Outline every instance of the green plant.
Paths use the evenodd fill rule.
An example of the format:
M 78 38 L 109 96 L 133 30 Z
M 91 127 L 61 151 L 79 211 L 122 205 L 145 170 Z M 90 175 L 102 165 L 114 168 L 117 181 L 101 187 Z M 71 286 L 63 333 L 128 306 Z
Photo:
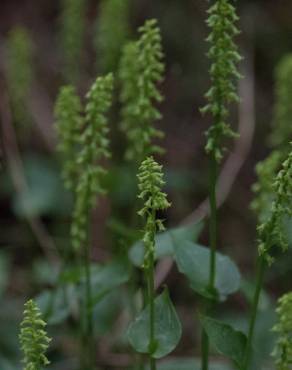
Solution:
M 130 0 L 103 0 L 100 5 L 99 16 L 96 20 L 95 33 L 95 45 L 96 51 L 97 67 L 106 73 L 111 71 L 115 71 L 117 68 L 121 53 L 121 51 L 128 38 L 130 33 L 129 24 L 129 14 L 131 2 Z
M 278 316 L 278 320 L 277 324 L 273 327 L 273 331 L 278 334 L 278 339 L 274 350 L 272 355 L 275 359 L 275 362 L 278 370 L 289 370 L 292 363 L 292 292 L 289 292 L 281 297 L 278 301 L 278 306 L 276 310 Z
M 122 111 L 122 119 L 121 128 L 126 134 L 128 142 L 126 157 L 131 160 L 135 159 L 136 163 L 140 163 L 145 157 L 155 153 L 161 153 L 162 149 L 158 146 L 152 143 L 153 139 L 162 137 L 163 133 L 152 126 L 156 120 L 160 119 L 161 115 L 154 104 L 162 101 L 162 96 L 155 85 L 161 81 L 164 68 L 162 61 L 163 56 L 161 42 L 161 35 L 155 19 L 145 21 L 145 25 L 139 28 L 140 37 L 138 41 L 132 42 L 124 47 L 120 65 L 119 74 L 122 86 L 121 90 L 120 99 L 123 106 Z
M 62 0 L 61 4 L 62 10 L 60 22 L 60 44 L 62 52 L 63 68 L 63 76 L 68 83 L 75 83 L 78 81 L 80 73 L 81 59 L 84 40 L 85 18 L 86 0 Z
M 69 189 L 73 190 L 75 198 L 71 231 L 71 238 L 74 249 L 81 252 L 84 257 L 83 263 L 85 278 L 83 318 L 81 317 L 83 349 L 82 366 L 88 369 L 92 369 L 93 353 L 93 329 L 91 296 L 90 251 L 89 223 L 91 210 L 96 206 L 96 197 L 105 193 L 103 182 L 106 171 L 101 161 L 110 157 L 108 133 L 108 121 L 106 115 L 111 105 L 112 100 L 113 80 L 112 73 L 102 77 L 98 77 L 86 95 L 86 102 L 83 116 L 81 105 L 73 87 L 64 87 L 61 91 L 56 103 L 57 129 L 60 141 L 59 148 L 65 157 L 63 172 L 65 183 Z
M 292 216 L 291 208 L 292 196 L 292 151 L 290 151 L 287 159 L 283 162 L 282 167 L 275 179 L 274 186 L 274 199 L 271 206 L 271 211 L 267 219 L 259 224 L 257 228 L 258 234 L 258 246 L 259 254 L 257 264 L 257 272 L 256 287 L 253 302 L 248 334 L 248 339 L 243 367 L 243 369 L 247 369 L 249 365 L 251 354 L 251 350 L 258 307 L 260 294 L 262 288 L 265 269 L 267 264 L 271 264 L 274 260 L 272 254 L 272 248 L 276 246 L 284 251 L 286 251 L 288 247 L 288 242 L 286 234 L 283 228 L 283 218 Z
M 228 105 L 233 102 L 238 102 L 239 100 L 236 90 L 236 81 L 241 77 L 236 66 L 241 59 L 237 47 L 233 39 L 239 32 L 234 23 L 238 20 L 232 1 L 226 0 L 218 0 L 209 8 L 207 23 L 211 31 L 207 39 L 210 46 L 208 57 L 211 61 L 210 74 L 212 85 L 206 94 L 207 104 L 201 111 L 203 114 L 210 113 L 213 118 L 213 123 L 206 133 L 207 139 L 207 143 L 205 148 L 210 158 L 209 173 L 209 192 L 210 214 L 210 226 L 209 235 L 211 251 L 210 256 L 210 262 L 209 289 L 212 295 L 216 294 L 215 288 L 216 270 L 217 227 L 217 212 L 216 187 L 218 172 L 218 162 L 220 162 L 223 156 L 222 140 L 225 138 L 237 136 L 232 130 L 227 120 L 229 114 Z M 202 370 L 208 369 L 209 346 L 209 338 L 203 329 L 202 336 Z
M 23 27 L 18 26 L 11 30 L 8 37 L 7 46 L 7 84 L 8 90 L 13 116 L 18 125 L 21 125 L 23 129 L 29 122 L 29 116 L 27 106 L 29 95 L 31 88 L 33 76 L 33 65 L 32 61 L 33 55 L 33 44 L 29 32 Z
M 73 86 L 66 86 L 61 88 L 56 101 L 55 108 L 56 128 L 59 140 L 58 149 L 63 158 L 63 177 L 66 188 L 73 190 L 78 171 L 76 164 L 77 158 L 77 147 L 79 143 L 79 137 L 83 122 L 81 114 L 82 112 L 81 102 Z
M 142 217 L 145 219 L 145 226 L 143 234 L 143 242 L 145 246 L 145 251 L 143 267 L 145 272 L 145 279 L 147 282 L 147 299 L 149 306 L 149 343 L 148 352 L 150 356 L 150 364 L 151 370 L 156 370 L 156 365 L 155 358 L 151 356 L 153 352 L 155 352 L 157 345 L 155 335 L 155 307 L 154 302 L 155 298 L 154 275 L 155 237 L 157 232 L 164 230 L 164 228 L 162 220 L 157 218 L 157 212 L 167 209 L 170 205 L 165 194 L 161 189 L 164 184 L 163 178 L 162 167 L 151 157 L 147 157 L 142 163 L 139 169 L 138 180 L 139 193 L 138 197 L 144 201 L 144 205 L 138 213 Z
M 29 300 L 29 301 L 25 303 L 24 315 L 20 331 L 19 338 L 21 346 L 21 349 L 24 355 L 23 361 L 25 365 L 24 370 L 41 370 L 45 366 L 49 364 L 46 354 L 49 344 L 51 340 L 47 335 L 45 330 L 46 324 L 41 317 L 41 313 L 37 306 L 33 300 Z

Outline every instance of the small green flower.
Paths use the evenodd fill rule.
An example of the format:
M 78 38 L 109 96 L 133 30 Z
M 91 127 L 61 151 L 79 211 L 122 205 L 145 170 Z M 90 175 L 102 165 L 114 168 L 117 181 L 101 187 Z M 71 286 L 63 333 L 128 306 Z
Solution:
M 21 346 L 21 350 L 23 351 L 24 357 L 23 361 L 25 365 L 24 370 L 41 370 L 45 366 L 49 364 L 49 362 L 45 354 L 48 348 L 49 344 L 51 340 L 47 335 L 45 330 L 46 324 L 41 318 L 41 313 L 37 306 L 33 300 L 29 300 L 25 305 L 24 316 L 21 326 L 19 337 Z
M 75 88 L 71 86 L 66 86 L 61 89 L 57 99 L 55 107 L 56 127 L 59 139 L 58 149 L 62 155 L 64 160 L 63 173 L 63 177 L 65 182 L 65 186 L 70 190 L 74 190 L 74 184 L 78 175 L 76 163 L 77 159 L 77 147 L 79 140 L 81 130 L 83 123 L 83 119 L 81 114 L 82 110 L 80 99 L 76 93 Z
M 130 0 L 103 0 L 100 5 L 99 17 L 97 18 L 96 25 L 96 35 L 95 39 L 97 66 L 105 73 L 116 70 L 121 55 L 121 51 L 127 40 L 130 34 L 129 25 Z
M 147 157 L 142 163 L 139 169 L 138 178 L 138 187 L 140 191 L 138 197 L 144 201 L 144 205 L 138 214 L 146 219 L 146 225 L 144 231 L 143 243 L 144 242 L 146 251 L 144 259 L 144 266 L 146 269 L 149 265 L 149 257 L 154 255 L 154 250 L 155 246 L 154 239 L 157 231 L 164 231 L 163 221 L 156 218 L 157 211 L 161 211 L 170 207 L 170 203 L 167 200 L 167 195 L 161 190 L 165 183 L 163 177 L 162 166 L 157 163 L 152 157 Z
M 209 16 L 207 20 L 207 24 L 211 30 L 207 40 L 210 45 L 208 56 L 212 63 L 210 69 L 210 74 L 212 86 L 206 94 L 208 103 L 205 107 L 201 109 L 201 113 L 210 113 L 213 117 L 214 123 L 207 132 L 207 138 L 206 151 L 214 156 L 218 162 L 223 157 L 221 143 L 224 137 L 233 137 L 236 135 L 232 130 L 227 120 L 229 114 L 228 107 L 230 103 L 239 101 L 236 84 L 237 80 L 241 77 L 237 69 L 237 65 L 241 59 L 241 57 L 238 52 L 238 48 L 232 39 L 240 33 L 234 23 L 238 20 L 235 9 L 230 0 L 218 0 L 208 10 Z
M 71 232 L 73 243 L 75 248 L 79 248 L 86 240 L 89 212 L 96 204 L 96 195 L 106 193 L 102 183 L 106 170 L 100 162 L 105 159 L 110 157 L 108 133 L 109 133 L 108 120 L 106 116 L 112 102 L 113 80 L 112 74 L 109 74 L 104 77 L 98 77 L 86 96 L 87 102 L 85 109 L 85 126 L 82 133 L 79 137 L 79 142 L 81 149 L 77 159 L 78 176 L 77 180 L 76 197 Z
M 162 79 L 164 69 L 160 30 L 157 25 L 157 21 L 153 19 L 145 22 L 144 26 L 139 28 L 140 37 L 138 41 L 126 45 L 123 51 L 119 72 L 119 76 L 122 84 L 122 88 L 120 98 L 123 106 L 122 111 L 122 119 L 121 128 L 126 134 L 129 142 L 126 154 L 126 158 L 139 162 L 149 155 L 163 152 L 160 147 L 152 143 L 153 139 L 163 137 L 163 133 L 155 128 L 153 125 L 155 121 L 161 118 L 161 115 L 154 104 L 161 102 L 163 98 L 156 86 Z
M 278 370 L 290 370 L 292 363 L 292 292 L 289 292 L 281 297 L 278 302 L 278 306 L 276 311 L 278 315 L 278 320 L 277 324 L 273 327 L 273 331 L 275 331 L 278 335 L 278 339 L 274 350 L 272 355 L 275 359 L 275 362 Z
M 280 246 L 284 252 L 288 247 L 288 242 L 286 234 L 283 228 L 283 221 L 284 217 L 292 217 L 292 150 L 288 156 L 288 157 L 284 162 L 281 169 L 276 178 L 274 185 L 275 198 L 271 206 L 271 212 L 269 218 L 258 226 L 259 246 L 259 253 L 265 257 L 269 263 L 273 262 L 273 257 L 269 254 L 269 250 L 274 246 Z

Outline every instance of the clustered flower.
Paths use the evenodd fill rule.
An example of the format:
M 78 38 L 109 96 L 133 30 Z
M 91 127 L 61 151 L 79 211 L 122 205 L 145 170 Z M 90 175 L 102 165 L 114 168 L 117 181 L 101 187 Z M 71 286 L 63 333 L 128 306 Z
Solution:
M 147 157 L 142 163 L 139 169 L 138 178 L 138 187 L 140 191 L 138 197 L 144 201 L 144 205 L 138 214 L 146 219 L 146 225 L 144 231 L 143 241 L 145 246 L 146 253 L 144 259 L 144 266 L 146 269 L 149 265 L 149 258 L 154 255 L 155 249 L 154 239 L 157 231 L 163 231 L 164 229 L 163 221 L 161 219 L 157 219 L 157 211 L 162 211 L 168 208 L 170 204 L 165 193 L 161 189 L 165 183 L 163 179 L 162 166 L 157 163 L 152 157 Z
M 292 292 L 289 292 L 281 297 L 278 302 L 278 306 L 276 310 L 278 316 L 278 320 L 277 324 L 273 327 L 273 331 L 275 331 L 278 335 L 278 339 L 276 343 L 276 346 L 272 354 L 275 359 L 276 365 L 278 370 L 290 370 L 292 363 Z
M 153 139 L 162 137 L 163 133 L 154 127 L 153 123 L 162 117 L 160 113 L 155 106 L 155 103 L 161 102 L 163 98 L 156 85 L 161 81 L 164 70 L 164 65 L 162 61 L 163 56 L 160 31 L 156 19 L 146 20 L 145 25 L 139 28 L 140 37 L 138 41 L 131 42 L 124 47 L 119 70 L 119 75 L 122 85 L 120 99 L 123 105 L 122 112 L 122 119 L 121 128 L 126 133 L 129 144 L 126 153 L 126 157 L 131 160 L 135 160 L 139 163 L 147 156 L 156 153 L 161 153 L 162 149 L 158 146 L 152 143 Z
M 51 340 L 47 335 L 45 330 L 46 324 L 41 317 L 41 313 L 39 309 L 33 300 L 29 300 L 25 305 L 24 316 L 21 326 L 19 337 L 22 353 L 23 351 L 24 357 L 23 361 L 25 365 L 24 370 L 40 370 L 44 366 L 48 365 L 49 362 L 45 354 L 48 348 L 49 344 Z
M 211 87 L 205 95 L 208 102 L 206 106 L 200 110 L 203 113 L 210 113 L 213 117 L 214 123 L 206 133 L 207 137 L 206 152 L 214 156 L 218 162 L 222 159 L 222 152 L 221 143 L 224 137 L 233 137 L 236 135 L 232 130 L 227 120 L 229 113 L 228 108 L 228 104 L 240 101 L 237 92 L 236 81 L 241 77 L 237 69 L 237 65 L 241 58 L 236 45 L 232 39 L 240 33 L 235 24 L 238 19 L 235 9 L 230 0 L 217 0 L 208 11 L 209 15 L 207 20 L 207 24 L 211 30 L 207 40 L 210 45 L 208 56 L 212 63 L 210 69 L 211 83 Z

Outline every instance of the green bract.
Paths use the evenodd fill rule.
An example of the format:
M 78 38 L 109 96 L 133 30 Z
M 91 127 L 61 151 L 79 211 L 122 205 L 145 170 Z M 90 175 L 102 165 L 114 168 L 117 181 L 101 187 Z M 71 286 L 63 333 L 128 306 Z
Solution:
M 96 195 L 106 192 L 102 184 L 102 180 L 106 172 L 105 168 L 98 162 L 110 156 L 109 147 L 109 141 L 107 137 L 109 131 L 108 122 L 106 115 L 112 103 L 113 77 L 111 73 L 104 77 L 98 77 L 86 96 L 87 102 L 85 109 L 85 126 L 83 131 L 79 138 L 79 142 L 81 149 L 77 160 L 78 174 L 75 206 L 73 216 L 73 222 L 71 232 L 74 246 L 77 248 L 86 241 L 87 230 L 89 211 L 95 206 L 96 200 Z
M 33 300 L 29 300 L 25 305 L 24 316 L 23 320 L 21 324 L 21 328 L 19 336 L 21 347 L 22 352 L 23 350 L 24 357 L 23 361 L 25 365 L 24 370 L 41 370 L 42 367 L 49 364 L 49 362 L 45 354 L 48 348 L 48 345 L 51 340 L 47 335 L 45 329 L 46 323 L 41 319 L 41 315 L 40 311 L 37 306 Z
M 96 23 L 96 35 L 95 42 L 97 54 L 97 65 L 105 72 L 116 70 L 120 57 L 121 50 L 123 46 L 128 38 L 130 32 L 129 27 L 129 16 L 130 0 L 103 0 L 101 3 L 100 14 Z
M 18 122 L 26 121 L 27 112 L 26 111 L 25 106 L 32 83 L 32 50 L 33 46 L 29 35 L 26 29 L 21 27 L 16 27 L 10 32 L 7 45 L 7 77 L 8 89 L 13 111 L 13 115 Z
M 150 255 L 154 256 L 154 250 L 155 244 L 154 240 L 156 232 L 164 230 L 164 228 L 162 220 L 156 218 L 156 212 L 158 211 L 167 209 L 171 204 L 167 201 L 167 196 L 161 189 L 164 184 L 162 169 L 162 166 L 157 163 L 152 157 L 149 157 L 143 161 L 139 169 L 138 178 L 139 183 L 138 186 L 140 191 L 138 198 L 144 200 L 144 207 L 137 213 L 141 216 L 146 218 L 146 223 L 143 240 L 145 247 L 144 267 L 148 268 L 149 256 Z
M 278 334 L 278 338 L 275 349 L 272 354 L 275 359 L 276 364 L 278 370 L 287 370 L 291 369 L 292 359 L 292 292 L 289 292 L 281 297 L 278 302 L 278 306 L 276 311 L 278 315 L 278 320 L 277 324 L 273 327 L 273 331 L 274 331 Z
M 79 76 L 81 55 L 82 50 L 85 24 L 85 12 L 86 0 L 62 0 L 61 4 L 62 6 L 61 26 L 60 35 L 64 61 L 64 77 L 67 82 L 76 82 Z
M 161 81 L 164 69 L 164 65 L 161 60 L 163 56 L 160 31 L 157 25 L 157 21 L 153 19 L 145 22 L 145 25 L 138 29 L 141 35 L 139 40 L 126 45 L 124 48 L 120 66 L 119 75 L 122 85 L 120 99 L 123 105 L 122 112 L 122 122 L 121 126 L 127 136 L 129 144 L 126 153 L 126 158 L 139 162 L 147 156 L 157 152 L 163 152 L 160 147 L 152 143 L 153 138 L 161 138 L 164 133 L 154 128 L 153 123 L 162 117 L 154 104 L 161 101 L 162 97 L 156 86 L 157 83 Z
M 259 246 L 259 253 L 265 257 L 270 264 L 273 260 L 268 251 L 275 245 L 279 246 L 285 251 L 288 247 L 288 242 L 286 234 L 283 228 L 283 219 L 285 216 L 292 217 L 292 211 L 291 207 L 292 203 L 292 150 L 288 156 L 288 157 L 284 162 L 281 169 L 276 178 L 274 185 L 275 198 L 271 206 L 271 212 L 269 218 L 258 226 Z
M 80 100 L 73 86 L 66 86 L 61 89 L 56 102 L 55 108 L 56 126 L 59 139 L 59 143 L 58 148 L 64 157 L 63 174 L 65 185 L 68 189 L 74 190 L 74 184 L 76 180 L 76 176 L 78 173 L 76 165 L 77 156 L 76 151 L 76 146 L 78 143 L 81 127 L 83 122 L 81 114 L 82 109 Z
M 226 121 L 229 114 L 227 105 L 232 102 L 238 102 L 239 99 L 236 90 L 236 81 L 241 77 L 237 69 L 237 63 L 242 59 L 238 52 L 238 48 L 232 40 L 239 32 L 234 23 L 238 20 L 235 9 L 230 0 L 218 0 L 211 7 L 208 12 L 209 16 L 207 20 L 207 23 L 211 31 L 207 39 L 210 45 L 208 56 L 212 63 L 210 71 L 212 86 L 206 94 L 208 104 L 200 110 L 204 113 L 209 113 L 213 116 L 214 122 L 207 132 L 207 137 L 206 152 L 212 154 L 218 162 L 222 157 L 222 153 L 221 142 L 224 137 L 233 137 L 235 134 L 230 127 L 229 123 Z

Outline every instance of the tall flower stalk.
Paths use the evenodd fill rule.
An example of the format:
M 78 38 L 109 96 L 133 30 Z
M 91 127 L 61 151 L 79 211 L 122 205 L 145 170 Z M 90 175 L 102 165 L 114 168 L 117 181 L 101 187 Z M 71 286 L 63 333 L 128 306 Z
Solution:
M 74 192 L 74 206 L 71 233 L 72 244 L 75 251 L 80 252 L 83 257 L 83 263 L 85 279 L 83 313 L 81 322 L 82 326 L 82 369 L 87 370 L 93 370 L 93 329 L 90 268 L 90 241 L 89 234 L 90 214 L 97 202 L 97 197 L 107 192 L 102 181 L 107 172 L 103 164 L 104 160 L 110 157 L 108 133 L 109 131 L 107 115 L 112 103 L 113 79 L 112 73 L 102 77 L 98 77 L 87 94 L 85 108 L 83 113 L 80 101 L 73 88 L 69 86 L 62 89 L 57 100 L 55 111 L 57 120 L 57 129 L 60 140 L 59 149 L 65 158 L 63 173 L 66 186 Z
M 285 252 L 288 248 L 288 240 L 283 225 L 285 217 L 292 217 L 292 212 L 291 208 L 292 200 L 292 149 L 287 158 L 283 163 L 274 183 L 274 200 L 271 206 L 271 211 L 267 219 L 259 224 L 257 228 L 258 234 L 258 249 L 259 253 L 257 263 L 257 270 L 256 287 L 254 295 L 248 333 L 248 337 L 245 354 L 243 369 L 247 370 L 251 360 L 251 354 L 254 331 L 257 314 L 259 299 L 263 283 L 264 275 L 266 267 L 274 262 L 274 258 L 272 254 L 273 247 L 279 247 Z
M 155 349 L 156 344 L 154 330 L 155 315 L 154 304 L 155 295 L 154 278 L 155 243 L 155 236 L 158 231 L 164 230 L 163 221 L 157 218 L 157 212 L 167 209 L 171 204 L 167 201 L 167 195 L 161 190 L 164 184 L 162 168 L 152 157 L 147 157 L 142 163 L 139 169 L 138 178 L 138 185 L 140 192 L 138 197 L 144 201 L 144 205 L 138 214 L 145 219 L 145 223 L 143 240 L 145 247 L 145 253 L 143 266 L 147 283 L 147 295 L 150 313 L 149 328 L 149 336 L 150 340 L 149 344 L 150 362 L 151 370 L 156 370 L 156 360 L 150 355 Z
M 205 149 L 209 157 L 209 190 L 210 218 L 209 235 L 211 251 L 210 256 L 209 291 L 215 297 L 216 260 L 217 238 L 217 213 L 216 186 L 218 174 L 218 166 L 223 156 L 223 150 L 222 143 L 225 138 L 231 138 L 237 136 L 232 130 L 228 122 L 228 117 L 229 113 L 228 106 L 230 103 L 239 101 L 237 91 L 236 83 L 240 76 L 237 65 L 241 58 L 238 52 L 238 48 L 234 42 L 234 38 L 239 32 L 235 24 L 238 20 L 235 7 L 232 4 L 232 0 L 217 0 L 208 11 L 208 15 L 207 24 L 211 31 L 207 39 L 210 46 L 208 57 L 211 61 L 210 73 L 211 83 L 211 87 L 206 94 L 207 104 L 201 111 L 203 114 L 210 113 L 213 118 L 213 123 L 206 133 L 207 141 Z M 206 333 L 203 330 L 202 337 L 202 370 L 208 370 L 209 345 L 209 340 Z
M 24 306 L 25 307 L 19 337 L 20 342 L 22 351 L 24 355 L 23 362 L 25 366 L 23 370 L 41 370 L 45 366 L 49 364 L 46 354 L 49 344 L 51 340 L 47 335 L 46 330 L 45 332 L 46 323 L 42 320 L 40 311 L 36 304 L 33 300 L 29 300 Z
M 258 234 L 259 232 L 259 246 L 260 254 L 257 261 L 257 270 L 256 285 L 249 328 L 248 342 L 245 359 L 245 369 L 247 369 L 250 361 L 252 344 L 260 292 L 261 292 L 266 265 L 272 263 L 274 258 L 270 255 L 269 251 L 273 245 L 280 245 L 284 251 L 288 246 L 287 241 L 282 229 L 283 218 L 290 213 L 291 201 L 289 194 L 291 194 L 291 185 L 289 185 L 289 175 L 291 183 L 291 153 L 291 145 L 288 141 L 292 139 L 291 118 L 291 109 L 290 102 L 292 95 L 292 56 L 289 54 L 284 57 L 277 66 L 275 75 L 276 97 L 272 135 L 270 135 L 270 143 L 273 150 L 266 159 L 259 163 L 256 168 L 257 180 L 253 187 L 255 197 L 251 205 L 257 216 L 259 221 Z M 277 178 L 276 184 L 272 182 L 284 161 L 284 165 Z M 285 187 L 280 183 L 286 179 Z

